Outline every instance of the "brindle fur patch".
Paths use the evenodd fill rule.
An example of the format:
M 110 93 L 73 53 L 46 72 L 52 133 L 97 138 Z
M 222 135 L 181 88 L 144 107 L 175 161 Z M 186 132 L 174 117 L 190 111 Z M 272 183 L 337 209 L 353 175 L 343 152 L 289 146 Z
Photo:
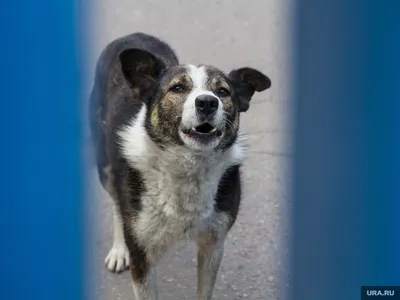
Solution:
M 151 113 L 151 123 L 154 128 L 158 128 L 159 126 L 158 109 L 158 105 L 155 105 Z
M 176 67 L 176 68 L 168 70 L 160 81 L 158 87 L 158 91 L 150 108 L 151 112 L 151 123 L 152 127 L 151 130 L 153 135 L 162 143 L 183 144 L 179 136 L 179 128 L 181 120 L 181 116 L 183 111 L 183 106 L 191 87 L 190 79 L 184 67 Z M 180 93 L 175 93 L 169 90 L 176 84 L 179 84 L 185 87 L 185 91 Z
M 206 68 L 206 72 L 208 77 L 206 83 L 207 88 L 215 94 L 217 94 L 218 90 L 222 88 L 226 89 L 229 93 L 228 95 L 224 97 L 218 96 L 223 104 L 225 113 L 230 116 L 231 121 L 239 117 L 237 106 L 238 98 L 237 100 L 235 95 L 233 86 L 231 85 L 227 76 L 223 72 L 216 68 L 211 66 L 203 66 Z M 238 129 L 237 127 L 234 128 Z

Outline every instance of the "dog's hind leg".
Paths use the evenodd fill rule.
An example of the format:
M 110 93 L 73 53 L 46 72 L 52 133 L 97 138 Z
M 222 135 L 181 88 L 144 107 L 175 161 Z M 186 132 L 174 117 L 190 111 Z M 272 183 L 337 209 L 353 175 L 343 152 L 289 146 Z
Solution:
M 216 240 L 210 239 L 204 243 L 204 241 L 198 242 L 197 281 L 197 300 L 211 300 L 214 287 L 220 265 L 223 257 L 224 249 L 224 239 L 220 239 Z
M 128 268 L 130 264 L 130 258 L 128 249 L 126 245 L 124 236 L 123 227 L 123 222 L 118 207 L 113 202 L 113 243 L 112 247 L 107 256 L 105 260 L 105 263 L 109 271 L 114 272 L 121 272 Z

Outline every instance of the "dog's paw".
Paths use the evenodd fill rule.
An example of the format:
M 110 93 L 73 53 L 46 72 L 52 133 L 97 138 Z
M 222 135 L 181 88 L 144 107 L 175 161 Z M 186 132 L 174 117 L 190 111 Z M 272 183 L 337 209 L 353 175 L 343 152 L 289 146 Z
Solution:
M 113 246 L 111 250 L 109 252 L 105 260 L 105 264 L 109 271 L 112 272 L 117 273 L 122 272 L 128 268 L 130 264 L 130 259 L 129 252 L 126 246 L 122 245 L 123 246 Z

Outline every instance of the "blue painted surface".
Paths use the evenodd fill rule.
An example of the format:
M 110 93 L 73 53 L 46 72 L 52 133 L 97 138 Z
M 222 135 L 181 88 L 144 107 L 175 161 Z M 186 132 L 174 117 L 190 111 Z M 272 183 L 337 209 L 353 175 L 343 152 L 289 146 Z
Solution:
M 295 183 L 293 188 L 294 204 L 294 216 L 292 232 L 292 300 L 347 300 L 360 299 L 360 286 L 365 285 L 400 285 L 399 235 L 400 223 L 399 212 L 400 164 L 399 157 L 400 108 L 399 104 L 400 72 L 399 48 L 400 36 L 400 3 L 393 1 L 382 2 L 357 0 L 353 1 L 342 0 L 328 1 L 299 0 L 298 4 L 296 69 L 297 87 L 297 106 L 296 117 L 297 133 L 295 137 L 296 155 L 294 166 Z
M 79 56 L 76 34 L 76 15 L 73 1 L 62 0 L 20 1 L 2 1 L 0 12 L 0 88 L 0 129 L 1 133 L 0 148 L 0 242 L 0 287 L 0 300 L 17 299 L 52 300 L 75 299 L 82 299 L 83 282 L 82 238 L 82 206 L 83 202 L 81 166 L 81 119 Z
M 393 145 L 391 156 L 393 157 L 392 170 L 392 183 L 393 187 L 391 215 L 392 225 L 391 235 L 392 239 L 392 266 L 391 275 L 392 281 L 399 285 L 400 285 L 400 71 L 400 17 L 399 19 L 400 9 L 392 9 L 390 19 L 387 19 L 390 24 L 398 24 L 386 31 L 386 42 L 389 46 L 390 52 L 386 54 L 390 67 L 387 68 L 390 75 L 390 88 L 393 105 L 392 117 L 393 119 L 393 133 L 392 137 Z

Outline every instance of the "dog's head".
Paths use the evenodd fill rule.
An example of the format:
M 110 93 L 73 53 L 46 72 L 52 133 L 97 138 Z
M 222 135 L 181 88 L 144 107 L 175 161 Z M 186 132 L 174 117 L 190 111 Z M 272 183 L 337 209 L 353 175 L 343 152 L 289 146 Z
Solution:
M 243 68 L 231 71 L 228 75 L 213 67 L 207 66 L 181 65 L 167 68 L 164 63 L 149 52 L 136 49 L 129 49 L 122 52 L 120 56 L 122 71 L 128 83 L 135 98 L 142 100 L 147 107 L 146 128 L 151 138 L 160 145 L 184 145 L 194 150 L 203 151 L 229 147 L 236 139 L 239 127 L 239 114 L 248 110 L 251 99 L 254 93 L 263 91 L 271 87 L 271 81 L 267 76 L 252 68 Z

